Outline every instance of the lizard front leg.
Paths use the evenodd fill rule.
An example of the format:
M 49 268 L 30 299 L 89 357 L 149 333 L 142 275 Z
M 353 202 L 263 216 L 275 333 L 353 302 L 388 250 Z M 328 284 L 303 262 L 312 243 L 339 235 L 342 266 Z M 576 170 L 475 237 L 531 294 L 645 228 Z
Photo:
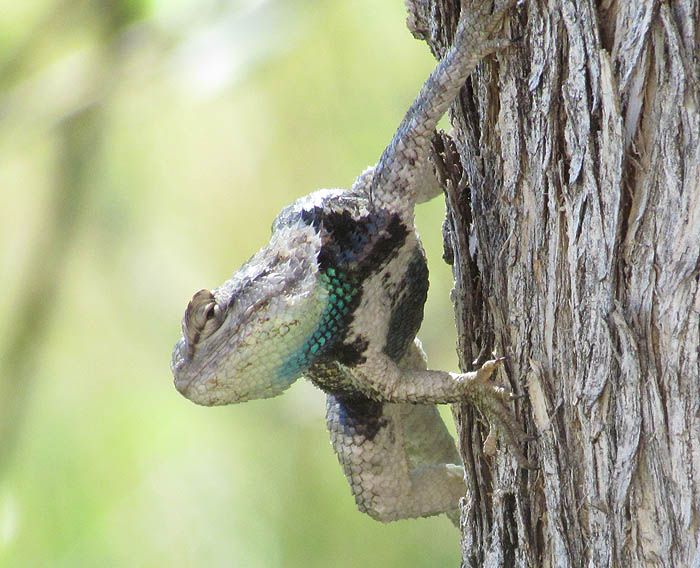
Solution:
M 519 446 L 531 439 L 522 429 L 504 403 L 520 398 L 508 390 L 494 384 L 490 378 L 504 359 L 486 361 L 478 371 L 463 373 L 455 373 L 418 369 L 402 369 L 382 352 L 369 353 L 365 362 L 352 370 L 353 375 L 358 389 L 372 397 L 394 403 L 433 404 L 456 403 L 468 401 L 480 409 L 491 425 L 513 453 L 521 467 L 531 469 L 536 467 L 529 462 Z

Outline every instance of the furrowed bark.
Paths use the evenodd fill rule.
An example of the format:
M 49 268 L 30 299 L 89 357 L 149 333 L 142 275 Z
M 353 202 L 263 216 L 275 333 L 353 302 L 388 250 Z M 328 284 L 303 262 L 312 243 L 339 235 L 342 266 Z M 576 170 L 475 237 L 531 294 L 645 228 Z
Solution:
M 466 406 L 455 410 L 470 490 L 463 507 L 463 566 L 700 566 L 700 111 L 700 0 L 588 3 L 529 0 L 509 17 L 503 34 L 517 38 L 511 47 L 488 58 L 469 81 L 451 112 L 453 134 L 468 185 L 447 191 L 446 243 L 453 260 L 458 346 L 465 371 L 492 352 L 509 357 L 497 380 L 529 396 L 514 403 L 514 413 L 537 439 L 527 445 L 528 457 L 541 467 L 534 472 L 518 469 L 508 449 L 499 444 L 496 458 L 484 456 L 482 446 L 488 430 L 477 410 Z M 449 44 L 458 18 L 459 1 L 409 0 L 409 26 L 439 57 Z

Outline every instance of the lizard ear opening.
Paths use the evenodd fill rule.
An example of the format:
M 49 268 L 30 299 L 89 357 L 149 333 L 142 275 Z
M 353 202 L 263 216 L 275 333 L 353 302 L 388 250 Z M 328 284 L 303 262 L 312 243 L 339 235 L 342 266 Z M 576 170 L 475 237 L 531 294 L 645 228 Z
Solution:
M 200 341 L 210 336 L 220 327 L 224 320 L 225 314 L 221 307 L 216 302 L 212 293 L 209 290 L 203 289 L 195 293 L 186 310 L 183 322 L 183 333 L 189 347 L 191 349 Z

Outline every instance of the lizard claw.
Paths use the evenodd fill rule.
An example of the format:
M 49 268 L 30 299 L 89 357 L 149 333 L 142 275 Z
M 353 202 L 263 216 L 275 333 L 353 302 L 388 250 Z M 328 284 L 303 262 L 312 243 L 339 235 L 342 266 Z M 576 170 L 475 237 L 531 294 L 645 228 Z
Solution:
M 519 465 L 526 469 L 538 469 L 525 457 L 519 445 L 533 440 L 534 436 L 526 434 L 504 403 L 521 398 L 527 395 L 516 395 L 507 389 L 495 385 L 490 379 L 494 372 L 505 359 L 505 356 L 497 359 L 486 361 L 476 372 L 468 374 L 469 378 L 468 396 L 483 413 L 490 423 L 491 430 L 485 444 L 486 455 L 493 455 L 495 446 L 494 429 L 513 453 Z

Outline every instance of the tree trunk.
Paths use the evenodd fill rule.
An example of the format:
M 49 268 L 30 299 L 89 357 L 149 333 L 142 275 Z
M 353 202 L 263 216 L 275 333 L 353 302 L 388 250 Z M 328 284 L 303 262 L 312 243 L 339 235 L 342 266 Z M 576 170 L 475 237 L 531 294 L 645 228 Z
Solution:
M 521 39 L 481 64 L 452 110 L 453 135 L 468 184 L 449 190 L 446 243 L 453 260 L 459 348 L 465 370 L 492 352 L 509 357 L 497 380 L 528 396 L 513 404 L 518 420 L 538 438 L 528 444 L 527 455 L 540 469 L 520 470 L 510 452 L 499 444 L 495 458 L 485 457 L 482 446 L 488 430 L 477 410 L 468 406 L 455 410 L 470 490 L 462 508 L 463 566 L 637 566 L 700 567 L 700 143 L 699 0 L 571 2 L 530 0 L 511 14 L 503 33 Z M 410 28 L 440 56 L 449 44 L 458 18 L 458 0 L 408 0 Z

